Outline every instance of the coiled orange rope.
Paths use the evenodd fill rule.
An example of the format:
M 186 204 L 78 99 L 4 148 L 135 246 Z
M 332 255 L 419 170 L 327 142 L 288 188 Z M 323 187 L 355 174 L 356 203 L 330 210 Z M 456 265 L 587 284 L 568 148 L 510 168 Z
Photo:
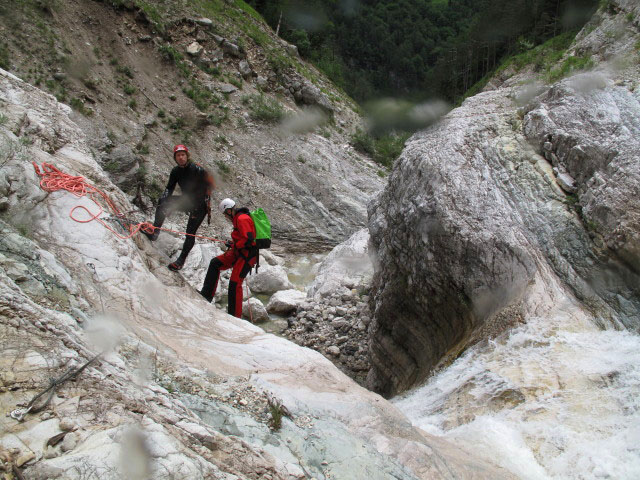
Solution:
M 224 241 L 216 238 L 193 234 L 154 226 L 148 222 L 132 223 L 127 220 L 114 203 L 103 191 L 86 182 L 83 176 L 72 176 L 61 171 L 49 163 L 43 162 L 40 168 L 35 162 L 32 162 L 36 173 L 41 178 L 40 183 L 41 188 L 48 192 L 54 192 L 60 190 L 65 190 L 78 197 L 90 196 L 91 200 L 98 206 L 100 212 L 93 214 L 86 206 L 79 205 L 73 208 L 69 214 L 70 218 L 79 223 L 86 223 L 96 220 L 120 239 L 129 239 L 142 230 L 148 233 L 152 233 L 157 229 L 181 235 L 188 235 L 198 238 L 224 243 Z M 100 217 L 105 212 L 98 200 L 100 196 L 106 204 L 114 217 L 122 221 L 123 227 L 129 231 L 129 235 L 122 235 L 116 231 Z M 79 219 L 73 215 L 77 208 L 83 210 L 90 216 L 86 219 Z

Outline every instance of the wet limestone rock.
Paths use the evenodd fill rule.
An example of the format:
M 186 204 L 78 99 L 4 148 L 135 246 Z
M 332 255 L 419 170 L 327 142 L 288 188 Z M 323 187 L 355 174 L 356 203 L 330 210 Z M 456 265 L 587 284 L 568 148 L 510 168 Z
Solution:
M 371 332 L 371 368 L 367 385 L 388 396 L 420 382 L 447 353 L 454 356 L 506 307 L 528 299 L 539 271 L 549 269 L 581 300 L 597 311 L 603 325 L 639 325 L 640 299 L 637 241 L 640 230 L 637 213 L 640 209 L 638 147 L 640 112 L 637 97 L 625 88 L 605 87 L 586 91 L 573 88 L 574 77 L 553 86 L 531 103 L 524 119 L 524 136 L 519 126 L 517 90 L 508 88 L 485 92 L 467 100 L 436 125 L 411 137 L 382 194 L 370 204 L 369 230 L 376 266 L 371 299 L 374 322 Z M 582 214 L 571 207 L 576 202 L 557 186 L 551 155 L 543 156 L 545 152 L 553 153 L 577 183 Z

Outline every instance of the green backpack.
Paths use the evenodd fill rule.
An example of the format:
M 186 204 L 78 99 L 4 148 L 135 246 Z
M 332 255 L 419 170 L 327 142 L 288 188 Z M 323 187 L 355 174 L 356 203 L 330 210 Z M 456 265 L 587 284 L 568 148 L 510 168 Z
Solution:
M 271 244 L 271 225 L 269 220 L 262 208 L 259 208 L 249 213 L 254 223 L 256 230 L 256 247 L 259 249 L 268 249 Z

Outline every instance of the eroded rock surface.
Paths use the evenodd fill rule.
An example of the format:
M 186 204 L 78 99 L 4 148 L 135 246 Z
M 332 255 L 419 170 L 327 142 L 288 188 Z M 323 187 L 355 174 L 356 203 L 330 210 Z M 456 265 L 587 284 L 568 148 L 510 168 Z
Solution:
M 598 268 L 593 268 L 588 258 L 580 258 L 579 252 L 572 260 L 575 269 L 579 269 L 583 278 L 621 314 L 621 319 L 627 327 L 634 328 L 638 321 L 637 278 L 633 273 L 640 273 L 640 214 L 638 210 L 640 193 L 640 170 L 638 160 L 640 149 L 640 95 L 614 83 L 602 75 L 586 73 L 574 77 L 553 87 L 538 99 L 538 104 L 524 116 L 524 132 L 559 172 L 566 172 L 575 179 L 576 197 L 571 199 L 578 204 L 580 217 L 594 242 L 593 249 L 599 254 Z M 609 285 L 604 276 L 614 279 L 618 285 Z M 587 295 L 580 291 L 585 300 Z
M 420 381 L 447 355 L 453 356 L 478 338 L 477 332 L 493 322 L 505 308 L 526 302 L 538 272 L 548 267 L 594 314 L 594 321 L 603 327 L 625 325 L 636 329 L 640 323 L 639 278 L 637 264 L 638 212 L 638 135 L 640 112 L 637 95 L 608 81 L 589 89 L 575 87 L 581 77 L 572 77 L 549 88 L 529 104 L 524 113 L 512 99 L 518 98 L 518 90 L 508 87 L 486 92 L 467 100 L 439 124 L 412 137 L 398 162 L 382 195 L 370 204 L 369 230 L 379 267 L 374 278 L 371 306 L 375 318 L 371 338 L 372 364 L 368 386 L 389 396 Z M 556 175 L 567 171 L 577 182 L 577 198 L 560 189 Z M 573 207 L 578 198 L 582 211 Z M 536 305 L 528 305 L 533 315 Z

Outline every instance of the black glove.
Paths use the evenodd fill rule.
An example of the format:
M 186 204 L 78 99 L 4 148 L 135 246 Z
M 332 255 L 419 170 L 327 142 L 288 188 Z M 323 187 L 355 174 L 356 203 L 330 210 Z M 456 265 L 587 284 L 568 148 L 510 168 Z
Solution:
M 158 200 L 158 206 L 161 206 L 167 199 L 170 195 L 169 196 L 169 191 L 165 189 L 165 190 L 161 196 Z

